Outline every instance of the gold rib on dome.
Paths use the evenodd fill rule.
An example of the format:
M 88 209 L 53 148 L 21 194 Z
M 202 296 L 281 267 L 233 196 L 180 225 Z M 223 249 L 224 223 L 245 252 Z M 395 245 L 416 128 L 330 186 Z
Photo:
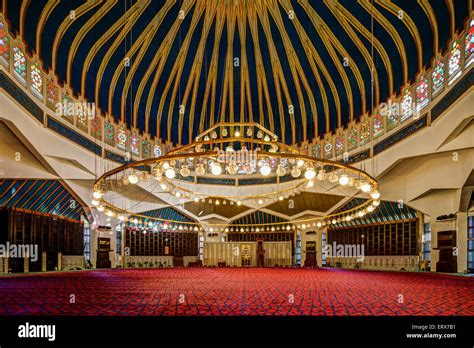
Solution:
M 381 0 L 375 0 L 375 4 L 376 3 L 380 5 L 391 13 L 396 16 L 400 14 L 404 15 L 403 16 L 403 20 L 401 22 L 406 26 L 413 38 L 417 49 L 418 65 L 418 69 L 421 69 L 423 65 L 422 62 L 422 45 L 421 41 L 420 34 L 415 24 L 409 15 L 399 7 L 389 1 Z M 390 24 L 387 19 L 381 21 L 385 22 L 385 25 Z
M 67 62 L 67 76 L 66 80 L 68 85 L 71 85 L 72 65 L 79 46 L 88 32 L 94 27 L 98 21 L 102 18 L 117 4 L 117 0 L 109 0 L 111 1 L 106 1 L 104 5 L 90 18 L 78 32 L 73 41 L 69 49 L 68 57 Z
M 86 77 L 93 59 L 104 44 L 122 27 L 124 27 L 119 36 L 120 40 L 123 40 L 128 32 L 130 32 L 133 26 L 143 12 L 149 4 L 151 0 L 139 1 L 134 5 L 117 20 L 92 46 L 87 55 L 82 69 L 81 80 L 81 94 L 86 96 Z M 97 80 L 99 80 L 99 76 L 97 76 Z M 98 91 L 96 89 L 96 96 Z
M 428 0 L 418 0 L 419 5 L 421 6 L 427 17 L 430 23 L 433 35 L 433 55 L 436 55 L 438 52 L 438 25 L 437 21 L 436 16 L 432 7 Z
M 20 27 L 20 35 L 21 37 L 25 37 L 25 32 L 24 28 L 25 22 L 26 12 L 30 4 L 31 0 L 25 0 L 21 2 L 20 17 L 19 21 Z M 3 3 L 3 9 L 5 10 L 6 8 L 6 0 L 4 0 Z M 3 13 L 6 14 L 5 12 Z
M 36 53 L 41 56 L 41 39 L 43 32 L 44 26 L 51 13 L 60 2 L 60 0 L 53 0 L 55 1 L 50 0 L 46 4 L 41 13 L 41 15 L 38 22 L 36 32 Z
M 367 65 L 370 69 L 375 66 L 373 59 L 363 43 L 355 32 L 353 28 L 356 30 L 370 42 L 373 42 L 375 48 L 381 57 L 388 74 L 389 88 L 393 91 L 393 80 L 391 63 L 387 53 L 380 42 L 375 36 L 372 36 L 370 31 L 366 28 L 343 6 L 338 3 L 333 9 L 330 5 L 329 7 L 346 32 L 358 47 L 365 60 Z M 375 98 L 374 103 L 378 105 L 379 99 L 379 81 L 377 69 L 374 69 L 374 86 Z M 325 0 L 328 5 L 329 1 Z
M 86 13 L 94 8 L 99 5 L 102 4 L 103 0 L 93 1 L 87 2 L 80 6 L 76 9 L 74 14 L 75 18 L 74 20 L 68 15 L 62 22 L 58 29 L 57 29 L 52 48 L 52 70 L 57 72 L 57 62 L 58 48 L 63 37 L 67 31 L 74 22 L 76 20 Z
M 417 0 L 413 5 L 433 36 L 427 41 L 423 41 L 420 19 L 406 12 L 402 3 L 383 0 L 349 2 L 334 0 L 314 2 L 306 0 L 196 0 L 136 1 L 124 9 L 121 0 L 96 0 L 83 2 L 74 9 L 75 19 L 71 18 L 67 9 L 54 28 L 51 57 L 52 73 L 64 73 L 63 82 L 83 96 L 93 94 L 95 103 L 111 117 L 135 127 L 140 124 L 141 130 L 166 142 L 181 144 L 188 142 L 205 129 L 223 122 L 258 122 L 279 135 L 281 141 L 291 144 L 302 141 L 311 141 L 370 112 L 369 85 L 373 76 L 374 105 L 382 99 L 395 93 L 393 66 L 401 65 L 400 79 L 395 80 L 404 84 L 410 79 L 408 65 L 414 62 L 420 70 L 423 64 L 422 46 L 433 43 L 433 52 L 438 52 L 440 45 L 439 23 L 442 18 L 437 7 L 431 7 L 429 0 Z M 34 11 L 37 31 L 32 40 L 40 56 L 49 41 L 43 39 L 44 32 L 51 32 L 52 19 L 62 7 L 59 0 L 51 0 L 40 6 L 30 0 L 24 0 L 17 7 L 19 32 L 23 37 L 30 28 L 27 16 Z M 450 0 L 444 0 L 450 34 L 455 32 L 458 7 Z M 396 21 L 400 11 L 404 11 L 403 30 L 399 33 Z M 378 27 L 373 37 L 367 20 L 371 15 Z M 407 51 L 407 40 L 414 42 L 416 53 Z M 65 67 L 58 68 L 60 54 L 64 55 Z M 91 67 L 99 58 L 98 67 L 92 75 Z M 76 68 L 80 75 L 80 81 L 70 81 L 76 74 Z M 395 58 L 387 54 L 393 45 Z M 130 65 L 125 67 L 124 58 L 130 59 Z M 8 1 L 2 0 L 4 13 Z M 85 51 L 86 39 L 92 39 Z M 351 62 L 346 66 L 343 62 L 344 57 Z M 237 57 L 239 61 L 238 67 L 233 63 Z M 92 84 L 95 90 L 86 90 Z M 375 56 L 370 52 L 372 43 Z M 75 25 L 79 17 L 81 25 Z M 344 40 L 352 41 L 348 46 Z

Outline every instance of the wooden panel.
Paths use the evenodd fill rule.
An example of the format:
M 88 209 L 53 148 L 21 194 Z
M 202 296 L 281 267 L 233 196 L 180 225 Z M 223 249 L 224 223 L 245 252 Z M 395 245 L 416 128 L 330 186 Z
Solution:
M 130 256 L 198 256 L 198 239 L 197 232 L 163 231 L 154 232 L 148 231 L 144 232 L 136 229 L 127 228 L 125 234 L 125 247 L 130 247 Z
M 418 219 L 412 219 L 403 221 L 373 225 L 357 226 L 345 228 L 334 229 L 328 231 L 328 240 L 330 244 L 336 243 L 339 244 L 364 244 L 366 255 L 383 256 L 418 255 L 418 241 L 419 237 L 417 231 Z

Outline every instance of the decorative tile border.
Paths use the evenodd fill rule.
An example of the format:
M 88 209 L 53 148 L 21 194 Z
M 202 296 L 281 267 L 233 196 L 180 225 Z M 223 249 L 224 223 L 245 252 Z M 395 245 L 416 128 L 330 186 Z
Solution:
M 47 123 L 48 128 L 63 136 L 84 148 L 96 154 L 97 155 L 102 156 L 102 147 L 96 144 L 90 140 L 80 135 L 74 131 L 52 118 L 52 117 L 48 116 Z
M 127 161 L 125 157 L 112 152 L 108 150 L 106 150 L 105 149 L 104 154 L 105 159 L 107 159 L 116 162 L 116 163 L 125 164 L 129 163 L 131 161 Z
M 0 89 L 3 89 L 11 96 L 16 100 L 27 110 L 40 122 L 43 123 L 44 121 L 44 113 L 42 109 L 23 91 L 14 83 L 11 80 L 3 71 L 0 71 Z
M 474 85 L 474 74 L 472 70 L 462 78 L 462 80 L 457 83 L 436 105 L 432 107 L 431 112 L 431 121 L 433 122 L 451 105 L 466 91 L 472 86 Z
M 374 144 L 373 151 L 374 155 L 378 154 L 383 151 L 418 131 L 423 128 L 427 126 L 427 117 L 426 113 L 423 117 L 413 122 L 407 126 L 375 145 Z
M 238 179 L 238 182 L 239 186 L 255 185 L 260 184 L 276 184 L 277 182 L 277 177 L 271 177 L 269 178 L 262 178 L 242 179 Z

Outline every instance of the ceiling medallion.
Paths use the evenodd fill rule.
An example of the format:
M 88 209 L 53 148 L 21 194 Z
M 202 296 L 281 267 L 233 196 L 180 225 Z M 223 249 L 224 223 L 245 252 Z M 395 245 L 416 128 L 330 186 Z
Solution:
M 307 226 L 321 227 L 361 217 L 373 211 L 380 203 L 380 195 L 377 181 L 366 172 L 341 162 L 331 161 L 309 156 L 292 147 L 278 141 L 278 137 L 270 131 L 256 123 L 219 123 L 197 136 L 194 142 L 172 150 L 163 156 L 126 164 L 105 173 L 94 184 L 93 205 L 110 216 L 115 216 L 121 220 L 125 220 L 127 216 L 134 216 L 128 221 L 134 224 L 146 223 L 152 226 L 170 227 L 187 230 L 193 230 L 201 224 L 218 229 L 230 225 L 225 223 L 189 222 L 151 217 L 139 213 L 147 210 L 144 206 L 157 195 L 164 195 L 176 204 L 192 202 L 218 205 L 243 205 L 258 209 L 274 203 L 290 199 L 304 191 L 315 192 L 323 192 L 336 189 L 339 194 L 351 197 L 355 196 L 367 198 L 365 202 L 347 211 L 320 216 L 283 222 L 261 224 L 232 224 L 233 228 L 256 227 L 263 229 L 279 226 L 283 228 Z M 150 193 L 143 201 L 131 201 L 120 195 L 120 190 L 129 190 L 134 186 Z

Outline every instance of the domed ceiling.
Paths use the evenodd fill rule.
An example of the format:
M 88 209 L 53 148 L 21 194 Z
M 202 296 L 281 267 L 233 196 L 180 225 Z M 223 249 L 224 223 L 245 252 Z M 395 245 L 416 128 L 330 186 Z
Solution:
M 420 69 L 430 66 L 432 56 L 444 49 L 456 30 L 461 29 L 469 12 L 469 0 L 404 1 L 360 0 L 291 1 L 287 0 L 152 0 L 67 1 L 51 0 L 3 0 L 3 10 L 13 29 L 28 42 L 29 48 L 40 56 L 46 69 L 52 69 L 62 83 L 71 87 L 76 95 L 82 95 L 116 119 L 166 140 L 184 144 L 211 125 L 223 121 L 255 121 L 275 132 L 285 143 L 294 143 L 312 139 L 354 120 L 413 80 Z M 373 65 L 374 92 L 371 88 L 371 69 Z

